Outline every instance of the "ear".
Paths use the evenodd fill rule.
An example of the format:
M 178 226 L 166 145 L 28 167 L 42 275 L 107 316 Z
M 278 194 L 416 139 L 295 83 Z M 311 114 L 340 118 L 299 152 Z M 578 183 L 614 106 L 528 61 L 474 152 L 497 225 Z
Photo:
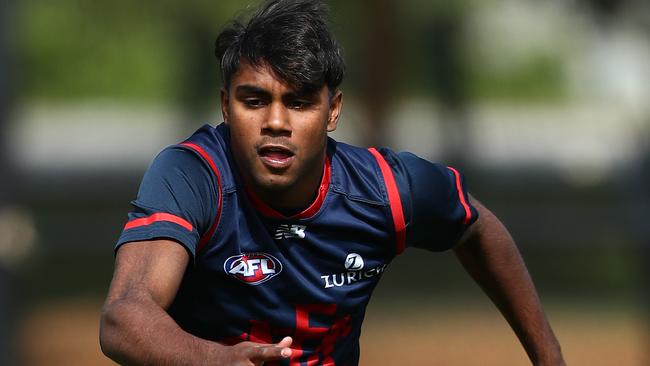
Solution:
M 229 119 L 228 120 L 229 99 L 229 94 L 228 90 L 224 87 L 222 87 L 220 91 L 221 110 L 222 112 L 223 121 L 227 124 Z
M 328 116 L 327 131 L 332 132 L 336 130 L 343 103 L 343 95 L 341 91 L 337 90 L 334 95 L 330 99 L 329 115 Z

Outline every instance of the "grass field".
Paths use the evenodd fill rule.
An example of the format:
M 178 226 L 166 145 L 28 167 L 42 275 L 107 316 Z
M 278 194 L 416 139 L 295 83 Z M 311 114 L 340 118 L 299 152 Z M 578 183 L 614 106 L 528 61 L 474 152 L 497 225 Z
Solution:
M 452 305 L 425 310 L 421 307 L 402 307 L 394 309 L 384 305 L 375 307 L 371 304 L 366 319 L 361 345 L 361 365 L 486 365 L 503 366 L 528 364 L 525 354 L 505 322 L 494 309 L 457 307 Z M 644 315 L 639 310 L 618 308 L 610 309 L 562 305 L 549 308 L 549 315 L 562 344 L 568 365 L 604 365 L 642 366 L 650 364 L 647 347 L 650 341 L 645 331 Z M 101 355 L 98 343 L 98 331 L 100 299 L 75 299 L 41 305 L 29 313 L 21 327 L 21 352 L 27 366 L 49 366 L 114 365 Z

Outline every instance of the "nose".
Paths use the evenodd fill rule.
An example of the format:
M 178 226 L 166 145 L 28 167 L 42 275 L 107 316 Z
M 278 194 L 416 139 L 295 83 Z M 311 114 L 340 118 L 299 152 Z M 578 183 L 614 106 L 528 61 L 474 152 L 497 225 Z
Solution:
M 263 130 L 270 134 L 275 135 L 291 135 L 291 124 L 289 120 L 289 115 L 287 107 L 283 103 L 279 102 L 273 102 L 269 107 L 267 116 L 266 117 L 263 126 L 262 125 Z

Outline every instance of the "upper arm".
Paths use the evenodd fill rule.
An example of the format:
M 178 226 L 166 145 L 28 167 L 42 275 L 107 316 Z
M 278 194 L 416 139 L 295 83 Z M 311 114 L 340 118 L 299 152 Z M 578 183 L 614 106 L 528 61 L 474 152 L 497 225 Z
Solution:
M 495 239 L 500 240 L 504 237 L 511 238 L 510 235 L 505 227 L 495 214 L 473 196 L 469 195 L 469 199 L 472 205 L 478 211 L 478 218 L 475 223 L 471 225 L 459 241 L 457 248 L 462 247 L 465 243 L 474 242 L 480 242 L 489 243 L 494 241 Z
M 144 176 L 136 200 L 132 201 L 133 209 L 116 245 L 116 249 L 125 243 L 149 241 L 160 239 L 169 239 L 181 244 L 191 255 L 195 257 L 200 236 L 207 231 L 215 216 L 219 194 L 212 172 L 196 154 L 183 148 L 175 147 L 164 150 L 156 157 Z
M 496 218 L 493 213 L 471 194 L 468 194 L 468 199 L 473 208 L 474 207 L 478 214 L 476 221 L 466 230 L 459 241 L 458 246 L 462 245 L 464 243 L 475 239 L 480 236 L 481 232 L 486 231 Z
M 152 240 L 125 244 L 119 247 L 116 258 L 113 278 L 109 290 L 108 296 L 106 301 L 107 305 L 120 300 L 147 301 L 152 301 L 164 309 L 169 307 L 176 295 L 189 261 L 189 254 L 183 247 L 176 242 L 169 240 Z

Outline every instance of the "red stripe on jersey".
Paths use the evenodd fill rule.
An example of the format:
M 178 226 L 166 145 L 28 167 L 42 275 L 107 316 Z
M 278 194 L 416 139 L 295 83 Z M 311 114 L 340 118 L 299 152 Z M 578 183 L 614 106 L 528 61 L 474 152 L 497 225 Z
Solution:
M 202 250 L 212 237 L 217 228 L 222 208 L 222 192 L 221 177 L 216 165 L 214 161 L 206 151 L 200 146 L 196 144 L 189 142 L 185 142 L 180 144 L 193 150 L 200 154 L 208 164 L 217 178 L 218 192 L 218 203 L 217 212 L 214 219 L 212 224 L 207 232 L 200 238 L 199 243 L 197 249 L 197 254 Z
M 465 218 L 463 222 L 466 226 L 470 222 L 472 214 L 469 206 L 463 194 L 462 186 L 460 178 L 460 174 L 455 168 L 447 166 L 455 175 L 456 187 L 461 205 L 462 205 L 465 211 Z
M 251 324 L 250 339 L 248 339 L 252 342 L 260 343 L 271 344 L 272 342 L 271 328 L 268 322 L 254 320 L 250 320 Z
M 311 341 L 321 339 L 321 346 L 325 343 L 331 342 L 331 340 L 327 340 L 326 334 L 331 329 L 327 327 L 310 327 L 309 314 L 323 314 L 332 316 L 336 314 L 337 304 L 306 304 L 304 305 L 296 305 L 296 327 L 292 349 L 293 350 L 289 365 L 292 366 L 302 366 L 301 358 L 303 358 L 304 351 L 302 347 L 305 341 Z M 317 365 L 320 352 L 316 352 L 307 359 L 307 366 Z M 327 358 L 331 358 L 329 355 L 323 355 Z
M 269 206 L 264 202 L 248 187 L 246 187 L 246 192 L 251 202 L 256 209 L 265 216 L 273 218 L 284 219 L 304 219 L 309 218 L 318 212 L 325 200 L 329 187 L 331 172 L 331 166 L 329 158 L 326 155 L 321 182 L 318 190 L 316 199 L 311 204 L 311 205 L 301 212 L 292 216 L 286 216 Z
M 396 241 L 397 255 L 404 251 L 406 244 L 406 229 L 405 221 L 401 199 L 393 173 L 389 165 L 383 156 L 374 148 L 369 148 L 369 150 L 376 159 L 378 163 L 383 176 L 387 191 L 395 230 L 396 236 Z
M 167 222 L 171 222 L 179 225 L 191 232 L 193 228 L 192 224 L 186 220 L 180 217 L 167 213 L 156 213 L 146 217 L 140 218 L 130 221 L 124 226 L 124 230 L 126 230 L 138 227 L 151 225 L 152 223 L 164 221 Z

